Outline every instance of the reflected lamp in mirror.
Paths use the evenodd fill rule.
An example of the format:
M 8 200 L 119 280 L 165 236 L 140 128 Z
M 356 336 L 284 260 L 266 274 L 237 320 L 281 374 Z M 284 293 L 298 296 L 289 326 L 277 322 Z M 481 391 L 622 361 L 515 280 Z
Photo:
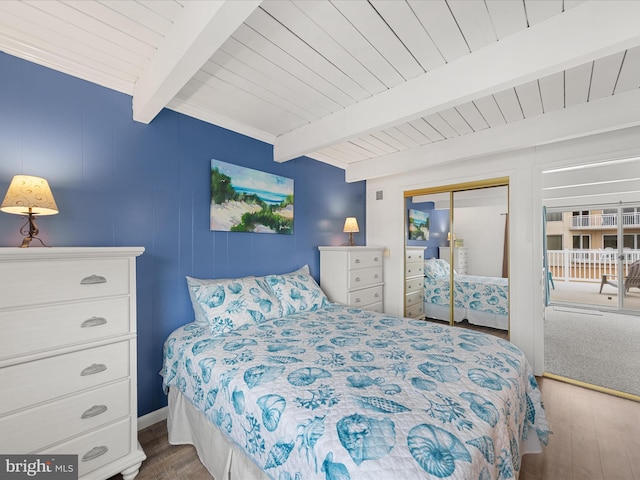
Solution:
M 349 233 L 348 246 L 354 246 L 354 242 L 353 233 L 359 232 L 359 229 L 356 217 L 346 217 L 343 230 L 344 233 Z
M 43 246 L 46 246 L 42 240 L 37 237 L 39 231 L 35 223 L 35 216 L 46 215 L 53 215 L 58 213 L 58 209 L 47 180 L 39 177 L 23 175 L 15 175 L 12 180 L 8 190 L 0 207 L 0 211 L 7 213 L 28 216 L 27 222 L 20 228 L 20 232 L 24 237 L 21 247 L 28 247 L 33 239 L 37 239 Z

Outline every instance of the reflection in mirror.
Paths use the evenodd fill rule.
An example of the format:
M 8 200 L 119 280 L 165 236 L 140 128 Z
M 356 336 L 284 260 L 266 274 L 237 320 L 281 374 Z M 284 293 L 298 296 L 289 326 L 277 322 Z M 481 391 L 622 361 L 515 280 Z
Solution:
M 406 197 L 407 220 L 406 225 L 405 300 L 405 316 L 409 317 L 443 321 L 467 328 L 486 331 L 508 339 L 509 317 L 508 280 L 508 185 Z M 411 262 L 421 250 L 424 256 L 421 297 L 423 302 L 419 318 L 415 299 L 415 281 L 412 277 L 417 271 Z M 450 286 L 453 280 L 453 292 Z M 451 309 L 451 297 L 454 305 Z

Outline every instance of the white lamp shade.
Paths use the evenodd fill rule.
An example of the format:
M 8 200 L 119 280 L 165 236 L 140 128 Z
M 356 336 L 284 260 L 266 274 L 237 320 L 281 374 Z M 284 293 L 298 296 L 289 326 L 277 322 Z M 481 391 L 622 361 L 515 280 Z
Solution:
M 359 228 L 358 226 L 357 219 L 354 217 L 347 217 L 345 221 L 343 232 L 348 233 L 350 233 L 359 232 Z
M 47 181 L 43 178 L 24 175 L 16 175 L 13 178 L 3 201 L 0 206 L 0 210 L 7 213 L 25 215 L 31 213 L 35 215 L 52 215 L 58 213 L 58 208 L 55 201 Z

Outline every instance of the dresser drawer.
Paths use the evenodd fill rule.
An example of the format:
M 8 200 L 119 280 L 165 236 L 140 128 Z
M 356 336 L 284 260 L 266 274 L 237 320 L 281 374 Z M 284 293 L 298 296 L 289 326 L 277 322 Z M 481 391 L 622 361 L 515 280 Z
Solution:
M 382 256 L 380 251 L 350 251 L 348 254 L 348 261 L 349 269 L 356 269 L 372 267 L 378 266 L 382 267 Z
M 11 366 L 0 368 L 0 383 L 3 389 L 3 398 L 0 407 L 0 415 L 22 408 L 103 384 L 130 376 L 129 361 L 130 350 L 129 341 L 125 341 L 107 345 Z
M 352 290 L 382 283 L 382 267 L 370 267 L 361 269 L 349 271 L 349 276 L 348 289 Z
M 418 291 L 418 290 L 422 292 L 424 283 L 424 277 L 414 277 L 416 278 L 406 279 L 405 284 L 405 293 L 407 294 Z
M 114 259 L 58 260 L 16 262 L 5 262 L 0 265 L 0 290 L 2 294 L 0 301 L 0 308 L 41 304 L 52 302 L 65 301 L 128 294 L 130 289 L 129 280 L 129 261 L 125 258 L 112 258 Z
M 405 266 L 405 276 L 408 277 L 420 276 L 421 278 L 424 274 L 424 263 L 407 263 Z
M 405 316 L 408 318 L 419 318 L 424 316 L 424 304 L 421 302 L 406 308 L 405 311 Z
M 0 429 L 3 433 L 0 439 L 0 451 L 7 454 L 26 454 L 107 424 L 130 415 L 129 403 L 130 393 L 129 380 L 120 382 L 81 393 L 72 397 L 68 397 L 0 418 Z M 42 427 L 47 424 L 47 428 Z
M 0 337 L 0 360 L 11 357 L 53 348 L 87 342 L 116 335 L 125 334 L 130 331 L 130 298 L 126 296 L 86 302 L 82 302 L 22 309 L 15 309 L 0 311 L 0 329 L 3 333 Z
M 128 454 L 132 451 L 131 438 L 131 418 L 123 420 L 69 441 L 52 447 L 46 448 L 36 453 L 57 454 L 78 454 L 78 472 L 80 477 L 109 463 Z
M 384 313 L 383 307 L 383 303 L 381 302 L 377 302 L 379 303 L 370 304 L 364 307 L 361 308 L 364 310 L 371 311 L 379 313 Z
M 423 298 L 422 291 L 415 291 L 405 296 L 405 307 L 408 307 L 423 302 Z
M 424 259 L 424 249 L 406 249 L 405 252 L 405 263 L 423 263 Z
M 360 290 L 353 292 L 349 292 L 348 297 L 348 306 L 363 307 L 370 304 L 380 302 L 383 297 L 383 290 L 382 285 L 379 286 Z

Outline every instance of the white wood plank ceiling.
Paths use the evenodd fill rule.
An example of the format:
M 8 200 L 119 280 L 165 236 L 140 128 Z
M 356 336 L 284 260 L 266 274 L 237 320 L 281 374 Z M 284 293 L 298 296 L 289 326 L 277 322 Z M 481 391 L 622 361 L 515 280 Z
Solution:
M 4 0 L 0 2 L 0 50 L 133 96 L 132 118 L 148 124 L 165 107 L 273 144 L 275 161 L 286 161 L 304 155 L 343 168 L 349 181 L 407 172 L 432 165 L 542 144 L 640 124 L 640 2 L 620 0 L 252 0 L 203 1 L 195 0 Z

